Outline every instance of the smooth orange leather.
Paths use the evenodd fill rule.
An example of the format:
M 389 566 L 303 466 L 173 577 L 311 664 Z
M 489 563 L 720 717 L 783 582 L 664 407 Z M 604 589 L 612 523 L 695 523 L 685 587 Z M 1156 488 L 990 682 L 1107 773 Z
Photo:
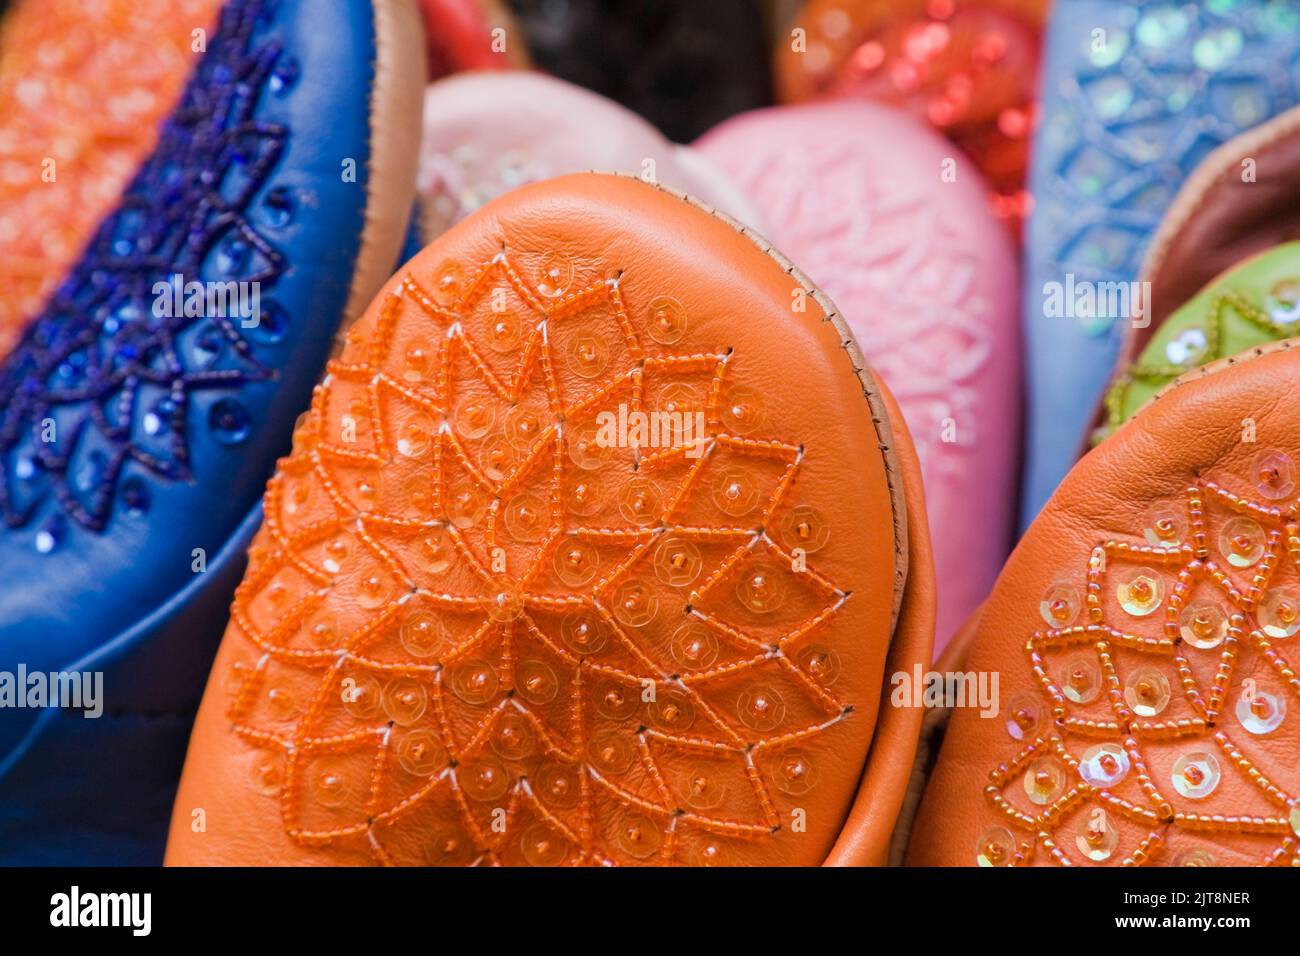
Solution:
M 1262 617 L 1257 602 L 1270 588 L 1300 589 L 1295 546 L 1285 544 L 1297 518 L 1295 490 L 1259 471 L 1261 452 L 1276 448 L 1294 460 L 1300 455 L 1300 409 L 1287 399 L 1287 385 L 1300 373 L 1300 354 L 1291 340 L 1193 372 L 1173 384 L 1075 467 L 1014 552 L 980 616 L 967 668 L 999 672 L 1002 711 L 991 720 L 970 709 L 955 709 L 913 833 L 907 862 L 913 865 L 971 865 L 1001 826 L 1015 846 L 1000 861 L 1039 864 L 1087 862 L 1078 841 L 1089 818 L 1115 847 L 1098 863 L 1221 864 L 1295 862 L 1297 845 L 1289 804 L 1300 791 L 1295 755 L 1300 742 L 1295 676 L 1288 661 L 1300 659 L 1300 637 L 1267 638 L 1254 632 Z M 1180 606 L 1204 601 L 1241 616 L 1216 648 L 1201 648 L 1183 639 Z M 1076 763 L 1090 747 L 1107 742 L 1124 747 L 1131 768 L 1117 785 L 1094 787 L 1084 783 Z M 1220 541 L 1228 521 L 1247 517 L 1264 529 L 1268 551 L 1253 565 L 1238 569 L 1227 558 L 1241 524 Z M 1211 753 L 1221 774 L 1217 786 L 1200 799 L 1183 794 L 1189 775 L 1175 776 L 1178 757 Z M 1040 603 L 1057 583 L 1081 597 L 1074 631 L 1051 629 Z M 1270 734 L 1250 733 L 1238 708 L 1252 692 L 1267 714 L 1279 699 L 1291 712 Z M 1129 615 L 1121 603 L 1146 611 L 1141 592 L 1118 590 L 1134 576 L 1159 579 L 1159 606 L 1143 616 Z M 1030 801 L 1021 753 L 1057 760 L 1041 766 L 1043 804 Z M 1138 671 L 1150 666 L 1168 681 L 1170 700 L 1153 715 L 1132 709 L 1161 701 L 1159 678 Z M 1084 676 L 1073 696 L 1087 699 L 1092 678 L 1100 676 L 1096 700 L 1081 703 L 1062 694 L 1070 674 Z M 1158 540 L 1184 541 L 1163 555 L 1154 552 L 1144 528 Z M 1104 569 L 1089 577 L 1095 548 L 1108 548 Z M 1052 734 L 1064 732 L 1065 756 L 1050 757 Z M 1187 570 L 1192 590 L 1175 598 L 1179 568 Z M 1040 649 L 1041 681 L 1030 657 L 1031 638 Z M 1008 714 L 1026 715 L 1014 740 Z M 1054 799 L 1056 770 L 1063 766 L 1062 795 Z M 1287 496 L 1273 499 L 1259 491 L 1260 482 Z
M 829 304 L 790 263 L 730 223 L 639 179 L 583 174 L 520 189 L 481 209 L 408 263 L 351 331 L 265 498 L 265 519 L 199 714 L 175 808 L 167 858 L 170 864 L 679 863 L 879 863 L 907 781 L 920 713 L 881 713 L 887 670 L 928 660 L 934 595 L 915 460 L 893 402 L 883 395 Z M 630 449 L 573 456 L 596 410 L 643 399 L 648 410 L 677 406 L 705 412 L 708 451 L 695 478 L 679 444 L 633 469 Z M 532 527 L 516 495 L 550 497 L 558 474 L 565 559 L 585 540 L 587 558 L 560 566 L 574 578 L 594 560 L 594 578 L 580 587 L 561 580 L 548 545 L 515 540 Z M 541 416 L 538 468 L 520 466 L 499 439 L 520 434 L 510 401 L 492 397 L 488 379 Z M 587 607 L 603 645 L 580 660 L 558 608 Z M 697 542 L 702 565 L 684 588 L 652 570 L 690 553 L 679 540 Z M 706 628 L 705 657 L 671 651 L 682 622 Z M 456 447 L 498 477 L 476 501 Z M 596 515 L 575 518 L 575 482 L 595 477 Z M 629 577 L 659 603 L 650 624 L 637 626 L 648 603 L 617 589 Z M 441 533 L 446 551 L 428 550 L 447 514 L 479 521 Z M 547 364 L 524 358 L 543 343 L 527 333 L 545 317 Z M 791 539 L 807 544 L 806 570 L 793 571 Z M 450 377 L 442 378 L 440 349 L 454 341 Z M 372 700 L 372 674 L 397 683 Z M 656 688 L 653 705 L 639 698 L 641 676 Z M 471 361 L 457 329 L 479 344 Z

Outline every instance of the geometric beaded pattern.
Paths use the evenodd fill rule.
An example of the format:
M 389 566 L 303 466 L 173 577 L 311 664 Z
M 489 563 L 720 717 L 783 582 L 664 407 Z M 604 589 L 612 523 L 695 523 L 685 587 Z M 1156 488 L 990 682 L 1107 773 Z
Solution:
M 284 259 L 257 230 L 257 217 L 278 206 L 275 189 L 254 212 L 253 203 L 282 150 L 288 131 L 253 116 L 264 87 L 283 86 L 289 74 L 278 63 L 280 43 L 253 39 L 264 8 L 259 0 L 231 0 L 178 104 L 163 126 L 156 148 L 12 353 L 0 364 L 0 514 L 11 529 L 27 524 L 52 495 L 66 516 L 92 532 L 103 531 L 118 500 L 141 507 L 149 495 L 141 476 L 120 482 L 125 466 L 155 478 L 178 481 L 190 478 L 187 425 L 191 395 L 198 390 L 231 390 L 272 373 L 254 356 L 254 345 L 284 335 L 283 317 L 264 302 L 259 326 L 245 330 L 236 316 L 222 315 L 155 315 L 154 285 L 173 276 L 268 284 L 285 269 Z
M 384 864 L 726 863 L 762 851 L 815 780 L 817 762 L 804 748 L 854 711 L 835 694 L 839 665 L 828 626 L 850 595 L 812 567 L 829 531 L 822 516 L 797 500 L 804 448 L 792 439 L 770 435 L 760 396 L 733 382 L 731 349 L 676 351 L 690 318 L 673 298 L 627 303 L 618 277 L 554 254 L 540 260 L 503 249 L 486 264 L 443 263 L 431 285 L 411 271 L 380 304 L 375 322 L 354 326 L 342 357 L 332 362 L 266 495 L 265 523 L 231 613 L 238 655 L 227 676 L 228 715 L 252 762 L 250 785 L 274 801 L 287 836 L 301 845 L 351 847 Z M 699 414 L 704 429 L 659 442 L 632 435 L 625 447 L 600 438 L 600 413 L 622 406 L 634 411 Z
M 1072 273 L 1078 281 L 1131 281 L 1151 236 L 1179 185 L 1216 146 L 1300 101 L 1300 16 L 1292 6 L 1249 0 L 1235 5 L 1091 4 L 1076 8 L 1069 39 L 1074 70 L 1059 76 L 1048 75 L 1056 105 L 1045 114 L 1037 140 L 1039 175 L 1035 177 L 1034 235 L 1041 240 L 1031 258 L 1036 275 L 1045 280 Z M 1080 316 L 1086 335 L 1118 337 L 1122 326 L 1113 315 Z
M 172 108 L 193 65 L 192 30 L 211 28 L 220 0 L 109 0 L 88 5 L 77 0 L 24 0 L 5 16 L 0 77 L 0 224 L 0 356 L 7 353 L 82 249 L 99 221 L 111 209 L 155 143 L 163 116 Z
M 1300 513 L 1290 461 L 1282 453 L 1265 451 L 1257 458 L 1257 495 L 1245 498 L 1203 477 L 1187 487 L 1184 500 L 1150 510 L 1141 540 L 1108 539 L 1092 551 L 1084 580 L 1058 579 L 1046 592 L 1040 610 L 1049 626 L 1030 637 L 1024 648 L 1037 691 L 1016 695 L 1007 707 L 1005 729 L 1019 749 L 990 773 L 985 799 L 1002 820 L 982 832 L 973 851 L 982 865 L 1025 865 L 1041 856 L 1060 865 L 1096 863 L 1199 865 L 1225 863 L 1300 864 L 1300 788 L 1291 747 L 1278 732 L 1300 692 L 1295 634 L 1300 627 Z

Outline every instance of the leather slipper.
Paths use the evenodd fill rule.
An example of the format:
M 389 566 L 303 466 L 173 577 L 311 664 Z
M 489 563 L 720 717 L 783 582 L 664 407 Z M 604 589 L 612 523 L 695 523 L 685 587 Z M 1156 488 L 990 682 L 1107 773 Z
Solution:
M 420 228 L 411 255 L 486 202 L 520 185 L 568 173 L 592 170 L 631 173 L 689 194 L 750 225 L 762 228 L 752 204 L 709 159 L 686 147 L 674 145 L 645 120 L 624 107 L 594 92 L 536 72 L 478 72 L 458 75 L 431 84 L 425 94 L 423 139 L 419 176 Z
M 1296 634 L 1300 627 L 1300 509 L 1293 464 L 1300 451 L 1300 412 L 1278 389 L 1300 374 L 1300 342 L 1289 338 L 1204 367 L 1175 381 L 1076 465 L 1026 534 L 977 620 L 966 673 L 1000 678 L 997 713 L 956 706 L 913 831 L 907 860 L 914 865 L 1295 865 L 1300 859 L 1300 779 L 1296 767 Z
M 888 705 L 885 676 L 929 661 L 934 593 L 918 468 L 897 408 L 870 371 L 833 306 L 780 254 L 723 216 L 636 178 L 580 173 L 517 189 L 466 218 L 399 271 L 348 335 L 264 501 L 265 519 L 199 714 L 173 816 L 169 864 L 798 864 L 883 862 L 910 768 L 922 711 Z
M 34 701 L 0 708 L 0 859 L 8 863 L 145 864 L 158 862 L 189 730 L 258 514 L 258 499 L 323 366 L 342 317 L 359 313 L 396 262 L 413 195 L 420 92 L 424 70 L 418 15 L 411 0 L 280 2 L 230 0 L 224 3 L 155 145 L 0 370 L 0 568 L 0 673 L 81 675 L 102 684 L 96 720 Z
M 1027 226 L 1024 315 L 1027 350 L 1027 436 L 1020 523 L 1026 527 L 1079 456 L 1112 373 L 1135 305 L 1143 295 L 1138 267 L 1177 188 L 1218 145 L 1296 104 L 1296 88 L 1279 63 L 1295 63 L 1300 51 L 1295 13 L 1284 6 L 1253 0 L 1239 4 L 1166 6 L 1104 0 L 1076 0 L 1055 4 L 1048 31 L 1043 72 L 1042 123 L 1036 133 L 1030 186 L 1036 202 Z M 1220 265 L 1185 290 L 1188 296 L 1221 270 Z
M 800 9 L 778 37 L 775 62 L 778 97 L 787 104 L 821 97 L 868 99 L 903 108 L 945 134 L 976 164 L 990 187 L 994 211 L 1017 232 L 1031 205 L 1025 187 L 1029 137 L 1035 120 L 1040 34 L 1046 14 L 1047 0 L 811 0 Z
M 812 275 L 836 304 L 873 367 L 900 402 L 924 470 L 930 526 L 944 529 L 934 542 L 938 596 L 937 652 L 987 595 L 1011 546 L 1018 473 L 1020 402 L 1016 263 L 1012 243 L 986 206 L 984 182 L 970 162 L 918 120 L 891 108 L 869 102 L 839 101 L 751 112 L 729 120 L 695 144 L 753 197 L 773 241 Z

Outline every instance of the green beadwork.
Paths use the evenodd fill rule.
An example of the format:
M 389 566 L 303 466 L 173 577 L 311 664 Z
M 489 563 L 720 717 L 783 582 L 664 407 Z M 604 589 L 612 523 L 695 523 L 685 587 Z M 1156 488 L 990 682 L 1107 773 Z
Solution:
M 1135 362 L 1113 382 L 1106 396 L 1106 424 L 1093 439 L 1099 441 L 1128 419 L 1169 382 L 1195 368 L 1263 344 L 1300 335 L 1300 241 L 1278 245 L 1245 261 L 1209 284 L 1175 312 L 1159 328 Z

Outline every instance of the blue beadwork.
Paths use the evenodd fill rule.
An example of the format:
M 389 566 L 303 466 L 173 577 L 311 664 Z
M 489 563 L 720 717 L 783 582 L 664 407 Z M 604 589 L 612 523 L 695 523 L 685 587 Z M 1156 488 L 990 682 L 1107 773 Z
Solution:
M 133 461 L 157 482 L 190 479 L 189 429 L 190 394 L 206 389 L 234 390 L 273 372 L 256 357 L 253 344 L 282 336 L 285 317 L 271 302 L 262 302 L 280 329 L 243 329 L 238 315 L 154 315 L 154 285 L 180 274 L 185 281 L 259 283 L 262 294 L 286 268 L 284 258 L 252 224 L 251 206 L 284 148 L 286 128 L 252 119 L 259 97 L 277 74 L 280 44 L 256 40 L 255 31 L 267 13 L 264 0 L 233 0 L 225 5 L 218 25 L 177 106 L 161 130 L 158 145 L 125 192 L 119 207 L 100 224 L 86 251 L 0 367 L 0 513 L 10 529 L 26 526 L 52 494 L 67 517 L 94 533 L 104 530 L 115 506 L 136 512 L 148 506 L 148 484 L 133 478 L 128 488 L 118 489 L 123 466 Z M 247 434 L 234 397 L 225 399 L 224 441 L 232 437 L 231 421 Z M 293 215 L 287 196 L 274 196 L 272 222 Z

